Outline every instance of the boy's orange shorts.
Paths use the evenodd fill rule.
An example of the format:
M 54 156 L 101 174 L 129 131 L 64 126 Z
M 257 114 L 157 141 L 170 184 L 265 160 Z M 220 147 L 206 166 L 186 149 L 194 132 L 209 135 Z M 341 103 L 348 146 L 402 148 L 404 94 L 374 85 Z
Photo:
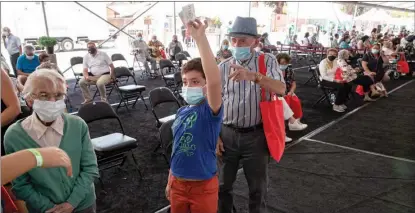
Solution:
M 219 186 L 218 177 L 215 175 L 214 177 L 208 180 L 200 181 L 186 181 L 177 179 L 173 175 L 171 182 L 170 191 L 170 195 L 171 213 L 216 213 L 218 206 L 218 194 Z

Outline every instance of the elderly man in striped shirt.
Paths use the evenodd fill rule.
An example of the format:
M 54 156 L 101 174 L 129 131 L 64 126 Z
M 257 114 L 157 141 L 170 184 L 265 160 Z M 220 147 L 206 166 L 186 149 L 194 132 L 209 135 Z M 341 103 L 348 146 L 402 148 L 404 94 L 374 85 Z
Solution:
M 218 155 L 222 155 L 222 163 L 220 173 L 219 213 L 231 213 L 233 204 L 233 198 L 232 191 L 238 168 L 240 162 L 242 162 L 243 168 L 249 187 L 249 213 L 262 213 L 267 212 L 266 207 L 267 175 L 267 166 L 269 159 L 269 153 L 263 128 L 260 109 L 259 105 L 260 101 L 260 89 L 261 87 L 280 95 L 284 95 L 286 87 L 282 75 L 275 57 L 270 54 L 265 54 L 265 60 L 267 71 L 266 76 L 260 74 L 259 69 L 258 60 L 260 53 L 255 52 L 254 49 L 259 43 L 256 20 L 253 18 L 247 18 L 237 17 L 229 34 L 234 55 L 221 63 L 219 67 L 222 74 L 223 92 L 224 116 L 221 137 L 218 143 L 217 151 Z

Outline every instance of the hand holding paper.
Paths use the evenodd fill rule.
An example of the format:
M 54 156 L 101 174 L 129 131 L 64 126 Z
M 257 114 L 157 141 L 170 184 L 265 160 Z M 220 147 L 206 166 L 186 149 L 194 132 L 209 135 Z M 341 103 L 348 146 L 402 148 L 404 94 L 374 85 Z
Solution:
M 198 39 L 206 36 L 205 32 L 208 26 L 206 19 L 203 24 L 199 19 L 194 20 L 196 21 L 190 21 L 187 23 L 187 27 L 191 36 L 196 40 Z

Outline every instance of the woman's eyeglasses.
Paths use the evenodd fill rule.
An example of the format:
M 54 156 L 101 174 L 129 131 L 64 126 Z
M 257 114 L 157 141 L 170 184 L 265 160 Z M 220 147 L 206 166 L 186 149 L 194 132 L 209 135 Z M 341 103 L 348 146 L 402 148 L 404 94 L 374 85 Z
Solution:
M 34 95 L 35 97 L 36 98 L 43 101 L 49 101 L 54 99 L 55 100 L 60 100 L 65 99 L 66 95 L 65 93 L 57 93 L 53 94 L 49 93 L 39 93 Z

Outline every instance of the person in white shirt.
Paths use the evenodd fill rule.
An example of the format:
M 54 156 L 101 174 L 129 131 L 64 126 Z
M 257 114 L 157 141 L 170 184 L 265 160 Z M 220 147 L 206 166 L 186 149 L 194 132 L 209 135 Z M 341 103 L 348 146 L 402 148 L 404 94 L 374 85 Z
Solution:
M 107 98 L 105 85 L 113 81 L 114 76 L 114 66 L 109 56 L 104 52 L 97 50 L 95 43 L 90 42 L 87 44 L 88 48 L 88 54 L 85 55 L 83 59 L 83 77 L 79 82 L 82 92 L 83 96 L 85 100 L 82 104 L 92 102 L 92 98 L 88 86 L 91 85 L 96 85 L 101 97 L 101 101 L 107 102 Z
M 309 32 L 306 32 L 304 38 L 302 42 L 302 46 L 310 46 L 311 44 L 311 42 L 309 38 L 310 35 Z
M 16 36 L 13 35 L 8 27 L 4 27 L 3 29 L 3 33 L 2 37 L 4 42 L 5 47 L 9 53 L 10 59 L 15 76 L 17 76 L 17 70 L 16 68 L 17 60 L 22 53 L 22 48 L 20 39 Z
M 336 59 L 338 53 L 337 49 L 332 48 L 327 50 L 327 57 L 320 62 L 319 67 L 321 85 L 328 87 L 337 88 L 337 92 L 335 102 L 333 106 L 333 111 L 340 112 L 345 112 L 346 108 L 347 108 L 345 104 L 348 96 L 352 88 L 350 84 L 342 82 L 342 81 L 335 79 L 336 70 L 339 66 Z

